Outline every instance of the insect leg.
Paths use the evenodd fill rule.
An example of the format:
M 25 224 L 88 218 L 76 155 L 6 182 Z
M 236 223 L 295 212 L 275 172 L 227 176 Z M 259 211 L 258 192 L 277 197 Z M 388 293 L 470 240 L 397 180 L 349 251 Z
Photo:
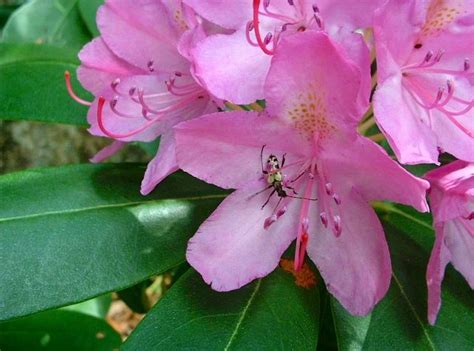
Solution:
M 261 209 L 263 210 L 266 205 L 267 205 L 273 195 L 276 191 L 276 189 L 274 189 L 270 194 L 267 199 L 265 203 L 262 205 Z
M 294 188 L 289 186 L 286 186 L 287 189 L 290 189 L 296 196 L 298 194 Z
M 267 174 L 268 172 L 264 169 L 263 156 L 263 152 L 266 145 L 267 144 L 264 144 L 261 149 L 260 155 L 261 165 L 262 172 L 263 174 Z
M 280 197 L 277 204 L 274 209 L 273 212 L 274 214 L 275 212 L 283 199 L 283 197 Z
M 284 165 L 286 160 L 286 153 L 282 155 L 282 161 L 280 169 L 281 167 L 282 169 Z
M 259 191 L 256 193 L 248 197 L 250 198 L 247 199 L 250 199 L 257 195 L 258 195 L 263 192 L 273 187 L 273 185 L 270 185 L 268 186 L 260 191 Z
M 303 176 L 306 172 L 306 170 L 304 171 L 295 178 L 296 179 L 289 180 L 289 182 L 294 182 L 296 181 Z

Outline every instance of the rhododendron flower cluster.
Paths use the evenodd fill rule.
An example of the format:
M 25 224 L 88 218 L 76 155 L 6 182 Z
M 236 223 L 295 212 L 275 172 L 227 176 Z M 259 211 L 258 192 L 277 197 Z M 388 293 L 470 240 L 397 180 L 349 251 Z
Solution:
M 79 98 L 67 87 L 77 102 L 90 105 L 88 117 L 91 134 L 111 138 L 113 143 L 93 158 L 94 163 L 104 160 L 129 142 L 161 140 L 158 153 L 148 165 L 140 191 L 146 195 L 169 174 L 180 169 L 209 183 L 235 191 L 225 199 L 188 242 L 187 260 L 213 289 L 223 291 L 235 290 L 255 279 L 263 277 L 276 268 L 284 251 L 295 241 L 294 270 L 300 270 L 307 256 L 315 263 L 330 293 L 353 315 L 366 315 L 386 293 L 391 281 L 390 255 L 382 227 L 370 203 L 373 199 L 407 204 L 424 213 L 430 210 L 425 197 L 431 183 L 430 202 L 437 236 L 427 274 L 430 323 L 434 323 L 440 306 L 440 286 L 446 264 L 451 261 L 474 287 L 474 199 L 474 124 L 474 72 L 471 67 L 474 57 L 474 3 L 470 0 L 344 0 L 107 0 L 98 12 L 97 21 L 101 35 L 83 48 L 78 76 L 83 86 L 96 97 L 92 104 Z M 459 160 L 428 173 L 425 180 L 412 175 L 399 164 L 439 163 L 438 154 L 448 152 Z M 386 139 L 395 153 L 392 157 L 377 142 Z

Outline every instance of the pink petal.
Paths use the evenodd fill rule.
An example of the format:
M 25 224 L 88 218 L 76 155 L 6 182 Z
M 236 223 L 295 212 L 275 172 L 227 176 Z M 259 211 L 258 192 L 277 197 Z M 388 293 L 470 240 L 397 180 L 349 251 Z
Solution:
M 433 126 L 433 130 L 436 135 L 438 140 L 438 144 L 444 151 L 448 152 L 459 159 L 474 162 L 474 109 L 471 109 L 471 111 L 465 115 L 452 117 L 456 122 L 463 126 L 463 128 L 468 131 L 467 133 L 461 129 L 446 115 L 437 111 L 432 113 Z
M 441 284 L 444 277 L 445 268 L 451 259 L 450 254 L 444 243 L 443 225 L 436 226 L 436 239 L 428 265 L 426 276 L 428 289 L 428 319 L 430 324 L 434 325 L 441 306 Z
M 264 54 L 260 48 L 251 46 L 247 41 L 243 30 L 240 30 L 231 35 L 216 35 L 209 37 L 197 45 L 193 53 L 195 65 L 195 73 L 204 83 L 208 90 L 215 96 L 221 99 L 230 101 L 237 104 L 248 104 L 264 97 L 263 84 L 270 65 L 271 56 Z
M 95 155 L 90 159 L 90 162 L 95 163 L 99 163 L 110 157 L 114 155 L 124 147 L 124 146 L 128 143 L 119 141 L 115 141 L 110 144 L 102 149 Z
M 325 28 L 330 32 L 334 31 L 337 28 L 343 27 L 349 30 L 361 29 L 371 27 L 373 23 L 374 11 L 386 1 L 384 0 L 319 0 L 317 4 L 320 10 L 325 23 Z
M 232 29 L 238 29 L 244 26 L 252 17 L 252 4 L 251 0 L 193 0 L 184 0 L 183 2 L 194 9 L 197 13 L 206 19 L 225 28 Z
M 265 219 L 271 215 L 275 202 L 271 203 L 261 211 L 261 207 L 265 202 L 269 194 L 266 192 L 253 196 L 257 192 L 267 186 L 264 181 L 250 183 L 247 188 L 238 190 L 228 196 L 208 219 L 201 226 L 198 231 L 189 242 L 186 256 L 189 263 L 202 275 L 204 280 L 216 291 L 227 291 L 237 289 L 255 279 L 267 275 L 277 267 L 281 256 L 296 236 L 298 217 L 296 212 L 298 208 L 296 201 L 291 202 L 286 213 L 266 230 L 263 226 Z
M 323 133 L 322 125 L 330 124 L 342 128 L 355 129 L 355 125 L 361 117 L 357 101 L 361 81 L 359 69 L 341 54 L 344 50 L 338 47 L 322 32 L 307 31 L 282 38 L 273 59 L 265 86 L 267 105 L 268 112 L 289 123 L 296 125 L 303 123 L 306 119 L 305 110 L 309 111 L 310 117 L 317 120 L 319 131 Z
M 438 152 L 436 139 L 429 127 L 420 120 L 421 110 L 412 102 L 411 97 L 404 89 L 401 82 L 401 75 L 395 75 L 379 84 L 374 97 L 374 112 L 379 126 L 386 136 L 399 161 L 405 164 L 434 163 L 438 163 Z
M 179 41 L 178 46 L 178 50 L 181 55 L 190 61 L 193 61 L 192 54 L 192 50 L 198 43 L 206 38 L 206 34 L 202 26 L 200 25 L 184 32 Z
M 335 237 L 330 228 L 326 229 L 318 219 L 312 222 L 310 237 L 308 243 L 308 255 L 317 266 L 329 290 L 349 312 L 355 315 L 365 315 L 369 313 L 376 303 L 380 301 L 387 291 L 390 283 L 391 275 L 391 266 L 389 253 L 382 227 L 372 208 L 367 203 L 356 191 L 352 190 L 341 194 L 343 201 L 340 206 L 342 222 L 342 231 L 340 237 Z M 313 217 L 319 217 L 319 210 L 313 212 Z
M 361 34 L 355 33 L 352 31 L 342 30 L 342 29 L 334 33 L 330 33 L 330 37 L 344 48 L 346 56 L 356 64 L 360 72 L 361 78 L 361 84 L 357 99 L 359 107 L 358 117 L 364 115 L 369 106 L 369 101 L 372 83 L 372 79 L 370 69 L 371 69 L 370 52 L 364 38 Z
M 426 192 L 429 187 L 429 182 L 414 176 L 405 170 L 389 157 L 383 148 L 366 138 L 359 136 L 353 143 L 341 142 L 332 146 L 332 150 L 327 149 L 328 155 L 324 157 L 325 167 L 330 177 L 330 181 L 336 184 L 342 184 L 346 187 L 353 187 L 368 200 L 388 200 L 412 206 L 424 213 L 430 210 L 426 201 Z
M 374 33 L 377 52 L 378 70 L 378 80 L 383 81 L 388 77 L 387 64 L 386 60 L 390 59 L 395 63 L 399 65 L 403 65 L 412 51 L 419 29 L 422 25 L 425 19 L 426 10 L 424 2 L 415 0 L 389 0 L 376 12 L 374 22 Z M 388 58 L 386 53 L 390 53 Z
M 472 289 L 474 289 L 474 223 L 470 220 L 463 219 L 459 218 L 459 219 L 446 222 L 443 229 L 445 235 L 444 244 L 451 253 L 451 261 L 453 265 L 466 279 Z
M 159 1 L 139 0 L 109 0 L 98 10 L 97 23 L 103 39 L 107 45 L 117 56 L 142 69 L 147 70 L 149 62 L 153 62 L 156 71 L 164 72 L 187 71 L 189 66 L 187 62 L 177 51 L 178 34 L 168 15 L 167 9 Z
M 78 78 L 82 85 L 96 96 L 100 94 L 103 89 L 110 85 L 111 82 L 117 78 L 121 78 L 130 75 L 136 75 L 146 73 L 146 72 L 135 67 L 122 60 L 113 54 L 100 37 L 94 39 L 89 43 L 85 45 L 79 53 L 79 57 L 81 64 L 77 71 Z
M 156 186 L 159 183 L 170 174 L 178 170 L 178 167 L 175 154 L 175 146 L 174 137 L 172 132 L 167 132 L 161 136 L 159 148 L 155 157 L 149 162 L 141 186 L 141 191 L 142 195 L 148 195 Z
M 198 178 L 224 188 L 242 188 L 249 182 L 262 176 L 260 153 L 264 144 L 266 155 L 270 152 L 280 155 L 287 152 L 288 163 L 297 155 L 303 155 L 310 151 L 306 142 L 301 138 L 290 131 L 276 119 L 270 117 L 265 114 L 260 115 L 254 112 L 247 112 L 236 111 L 210 114 L 178 125 L 174 128 L 176 142 L 178 163 L 180 168 Z

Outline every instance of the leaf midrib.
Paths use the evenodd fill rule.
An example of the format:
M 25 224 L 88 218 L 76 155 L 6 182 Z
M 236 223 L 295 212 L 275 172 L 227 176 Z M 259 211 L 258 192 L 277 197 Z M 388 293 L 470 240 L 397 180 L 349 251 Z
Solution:
M 11 61 L 4 63 L 0 63 L 0 69 L 8 68 L 10 66 L 21 65 L 19 66 L 32 65 L 44 64 L 57 65 L 67 65 L 76 67 L 80 65 L 76 62 L 68 61 L 58 61 L 45 59 L 31 60 L 26 59 L 23 59 L 15 61 Z
M 226 346 L 225 345 L 224 351 L 228 351 L 232 343 L 235 339 L 238 333 L 240 327 L 243 321 L 244 320 L 248 310 L 250 307 L 261 285 L 262 279 L 259 279 L 247 303 L 242 311 L 235 327 Z
M 406 301 L 415 318 L 423 331 L 424 334 L 428 342 L 428 343 L 432 350 L 436 350 L 436 348 L 428 333 L 428 332 L 423 323 L 420 317 L 416 311 L 414 307 L 403 288 L 400 282 L 394 272 L 392 272 L 392 274 L 393 278 L 399 289 L 401 294 Z
M 55 28 L 54 28 L 52 32 L 51 39 L 53 42 L 60 31 L 60 30 L 64 25 L 67 19 L 78 2 L 78 0 L 75 0 L 71 2 L 71 6 L 65 10 L 67 11 L 63 13 L 60 14 L 63 15 L 61 19 L 57 24 Z
M 61 215 L 91 211 L 103 209 L 117 208 L 133 206 L 138 205 L 150 204 L 163 202 L 170 201 L 196 201 L 212 199 L 223 199 L 228 195 L 222 194 L 219 195 L 215 195 L 197 196 L 192 197 L 172 198 L 168 198 L 144 201 L 135 201 L 120 203 L 100 205 L 80 208 L 64 210 L 54 211 L 49 211 L 45 212 L 19 216 L 8 217 L 4 218 L 0 218 L 0 223 L 11 221 L 28 219 L 41 217 L 55 215 Z

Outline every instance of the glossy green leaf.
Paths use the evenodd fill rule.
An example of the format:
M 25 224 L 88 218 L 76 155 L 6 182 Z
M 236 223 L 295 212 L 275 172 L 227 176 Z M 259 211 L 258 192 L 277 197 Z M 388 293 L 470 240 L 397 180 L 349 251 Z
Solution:
M 146 316 L 123 346 L 123 350 L 243 350 L 314 350 L 317 343 L 319 315 L 319 295 L 316 288 L 307 289 L 296 286 L 292 275 L 279 268 L 265 279 L 260 279 L 238 290 L 225 293 L 213 291 L 203 281 L 199 274 L 191 269 L 185 274 L 180 279 Z
M 16 43 L 25 43 L 48 44 L 73 48 L 78 50 L 86 43 L 91 40 L 91 35 L 81 18 L 77 4 L 79 0 L 32 0 L 21 7 L 11 15 L 3 30 L 2 40 L 5 42 Z
M 106 294 L 80 303 L 64 307 L 62 309 L 67 310 L 83 313 L 99 318 L 105 318 L 108 312 L 112 302 L 112 298 L 111 294 Z
M 79 63 L 75 52 L 69 49 L 43 45 L 27 44 L 12 44 L 0 43 L 0 105 L 0 119 L 13 120 L 30 120 L 47 122 L 86 125 L 87 107 L 80 105 L 71 99 L 67 92 L 64 80 L 64 71 L 71 70 L 73 87 L 78 94 L 88 100 L 92 97 L 82 89 L 76 79 L 74 73 Z
M 96 22 L 96 16 L 99 6 L 103 4 L 105 0 L 79 0 L 78 4 L 80 13 L 84 22 L 89 30 L 93 35 L 95 37 L 100 35 Z
M 427 322 L 427 292 L 425 280 L 425 273 L 435 233 L 431 229 L 431 217 L 401 206 L 381 205 L 381 210 L 385 231 L 390 246 L 393 270 L 391 286 L 386 296 L 368 317 L 351 317 L 333 298 L 331 304 L 339 350 L 474 350 L 474 301 L 472 292 L 463 278 L 452 267 L 448 268 L 442 289 L 443 304 L 435 326 L 430 326 Z
M 95 165 L 87 164 L 45 169 L 30 170 L 0 176 L 0 255 L 2 263 L 0 274 L 0 319 L 7 319 L 82 301 L 107 292 L 120 290 L 133 285 L 153 275 L 162 273 L 184 262 L 186 244 L 188 239 L 224 197 L 225 192 L 182 173 L 172 175 L 161 184 L 155 192 L 145 198 L 139 194 L 139 186 L 145 170 L 144 165 L 128 164 L 113 164 Z
M 114 349 L 118 350 L 121 342 L 120 337 L 104 320 L 73 311 L 55 310 L 57 311 L 50 311 L 17 320 L 5 322 L 0 322 L 0 349 L 3 351 L 15 350 L 16 351 L 28 351 L 41 350 L 50 351 L 54 350 L 61 351 L 65 350 L 72 351 L 82 351 L 86 350 L 91 351 L 110 351 Z
M 18 7 L 18 5 L 13 4 L 11 5 L 0 5 L 0 28 L 4 26 L 8 19 L 11 15 Z

